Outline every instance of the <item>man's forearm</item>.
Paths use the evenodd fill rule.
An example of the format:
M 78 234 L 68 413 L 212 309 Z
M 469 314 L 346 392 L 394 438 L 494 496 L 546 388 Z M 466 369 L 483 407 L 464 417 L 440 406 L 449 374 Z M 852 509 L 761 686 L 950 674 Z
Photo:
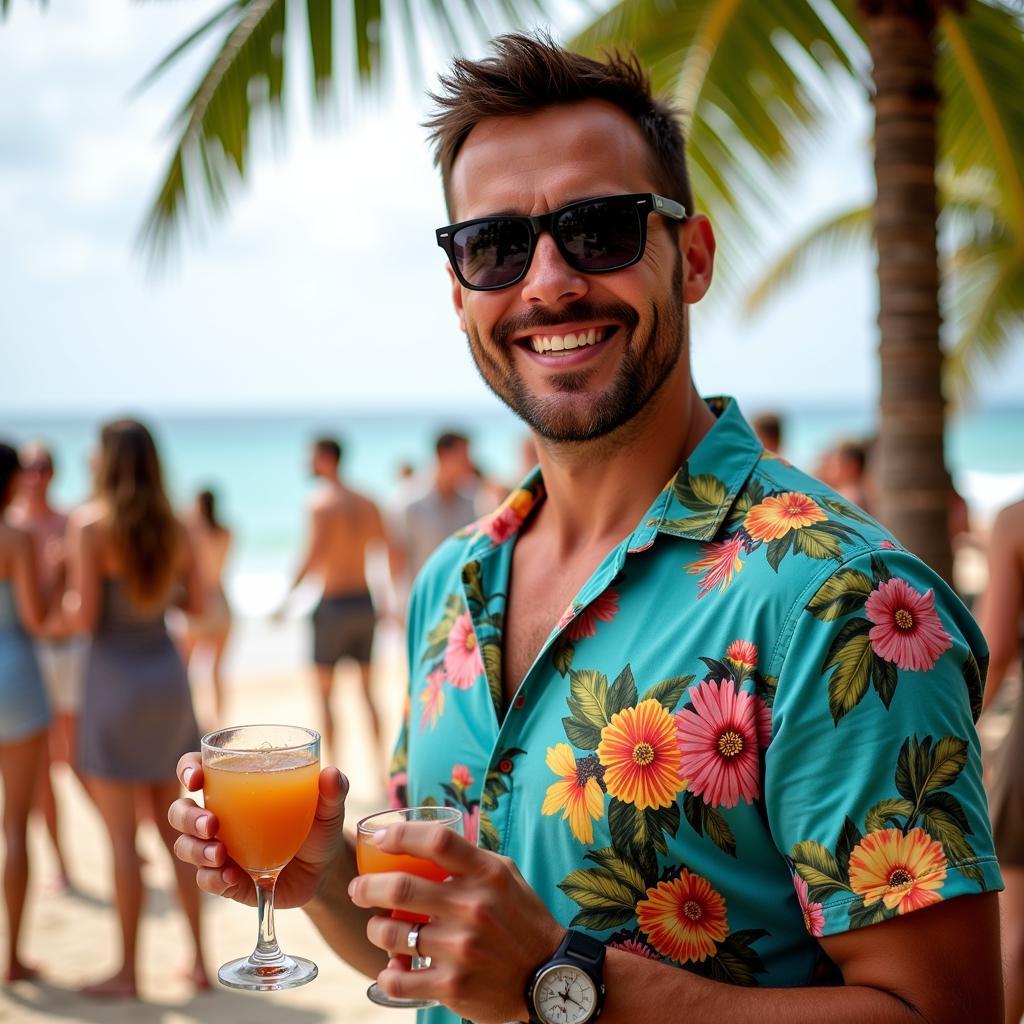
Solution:
M 350 965 L 370 977 L 375 977 L 388 961 L 384 952 L 369 942 L 366 936 L 366 923 L 374 913 L 355 906 L 348 897 L 347 886 L 357 872 L 354 849 L 350 841 L 346 839 L 344 848 L 334 870 L 325 877 L 318 893 L 304 908 L 309 917 L 335 952 Z

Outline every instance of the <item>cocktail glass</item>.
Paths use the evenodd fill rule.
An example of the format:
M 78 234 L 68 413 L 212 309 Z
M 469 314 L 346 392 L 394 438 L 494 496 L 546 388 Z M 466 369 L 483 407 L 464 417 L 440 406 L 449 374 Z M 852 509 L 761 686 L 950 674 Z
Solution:
M 320 769 L 320 735 L 312 729 L 281 725 L 245 725 L 218 730 L 203 737 L 204 804 L 218 817 L 218 838 L 224 843 L 231 858 L 251 875 L 256 889 L 259 929 L 256 947 L 250 956 L 225 963 L 217 973 L 222 984 L 232 988 L 260 991 L 272 991 L 302 986 L 317 977 L 318 967 L 308 959 L 284 954 L 278 945 L 274 924 L 274 891 L 278 875 L 304 843 L 312 824 L 318 800 L 318 780 Z
M 436 882 L 444 881 L 450 873 L 426 859 L 406 854 L 395 854 L 382 851 L 373 841 L 375 833 L 397 823 L 411 821 L 436 823 L 463 834 L 463 815 L 461 810 L 451 807 L 425 806 L 380 812 L 358 821 L 356 850 L 357 866 L 360 874 L 392 872 L 403 872 Z M 401 1008 L 428 1008 L 440 1005 L 436 1000 L 418 999 L 403 999 L 388 997 L 375 982 L 366 992 L 370 1000 L 381 1006 Z M 391 913 L 394 919 L 424 924 L 430 921 L 429 917 L 396 909 Z M 411 966 L 413 970 L 430 967 L 430 958 L 413 955 Z

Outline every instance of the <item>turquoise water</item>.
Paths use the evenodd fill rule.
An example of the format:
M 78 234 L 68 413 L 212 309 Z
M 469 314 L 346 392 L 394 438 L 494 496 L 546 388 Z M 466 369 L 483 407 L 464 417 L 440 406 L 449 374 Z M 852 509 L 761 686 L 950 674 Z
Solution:
M 386 505 L 395 499 L 398 466 L 407 460 L 419 468 L 431 465 L 433 437 L 442 429 L 460 429 L 472 438 L 474 458 L 488 474 L 513 484 L 518 476 L 520 442 L 526 433 L 516 419 L 499 408 L 468 415 L 447 415 L 443 412 L 259 415 L 211 417 L 155 416 L 149 418 L 160 446 L 172 495 L 178 505 L 185 505 L 198 487 L 211 486 L 218 492 L 223 519 L 235 529 L 237 540 L 232 566 L 232 591 L 251 606 L 272 604 L 300 553 L 304 523 L 304 502 L 309 491 L 308 452 L 310 439 L 323 432 L 338 435 L 345 445 L 344 470 L 350 482 Z M 987 513 L 1024 493 L 1024 408 L 978 411 L 952 421 L 948 435 L 947 458 L 957 486 L 979 512 Z M 0 439 L 19 443 L 33 437 L 43 438 L 54 448 L 59 465 L 54 497 L 64 506 L 80 501 L 88 492 L 88 457 L 97 433 L 99 418 L 0 417 Z M 874 418 L 870 410 L 795 411 L 786 415 L 785 454 L 798 465 L 812 469 L 821 451 L 839 437 L 868 434 Z

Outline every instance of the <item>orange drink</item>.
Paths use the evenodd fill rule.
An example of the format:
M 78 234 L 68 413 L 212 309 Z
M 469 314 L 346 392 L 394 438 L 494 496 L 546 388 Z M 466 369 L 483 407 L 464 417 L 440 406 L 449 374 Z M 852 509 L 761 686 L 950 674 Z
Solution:
M 404 872 L 432 881 L 440 882 L 449 877 L 449 872 L 439 867 L 429 860 L 404 854 L 392 854 L 382 851 L 371 843 L 368 833 L 359 833 L 356 849 L 357 868 L 360 874 L 395 872 Z M 406 921 L 426 923 L 429 917 L 395 909 L 392 913 L 393 918 Z
M 204 770 L 204 805 L 215 813 L 219 822 L 218 838 L 224 843 L 232 859 L 250 872 L 269 872 L 278 870 L 288 863 L 304 842 L 312 823 L 318 798 L 319 763 L 302 753 L 290 751 L 273 759 L 268 767 L 262 752 L 238 755 L 219 763 L 215 759 Z

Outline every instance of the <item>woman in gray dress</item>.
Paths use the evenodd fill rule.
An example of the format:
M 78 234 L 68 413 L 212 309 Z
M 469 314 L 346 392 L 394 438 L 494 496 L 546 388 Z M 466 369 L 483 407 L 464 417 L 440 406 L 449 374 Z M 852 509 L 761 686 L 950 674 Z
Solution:
M 32 538 L 28 531 L 4 521 L 4 512 L 12 496 L 19 467 L 18 455 L 12 446 L 0 443 L 0 775 L 3 781 L 3 827 L 5 843 L 3 887 L 8 929 L 8 955 L 5 976 L 7 982 L 33 977 L 34 971 L 19 958 L 18 949 L 28 878 L 27 822 L 36 785 L 45 767 L 45 752 L 50 713 L 34 649 L 25 627 L 38 632 L 44 619 L 43 599 L 38 589 Z
M 200 613 L 202 601 L 200 580 L 186 529 L 174 516 L 164 488 L 157 450 L 148 429 L 134 420 L 119 420 L 103 426 L 96 475 L 95 498 L 72 514 L 69 531 L 69 589 L 64 602 L 76 628 L 91 634 L 78 737 L 79 766 L 106 826 L 113 848 L 114 890 L 123 944 L 123 963 L 114 975 L 82 990 L 95 996 L 136 996 L 136 947 L 143 892 L 136 842 L 136 808 L 141 800 L 152 804 L 156 825 L 170 853 L 176 836 L 166 821 L 166 808 L 180 793 L 174 770 L 180 754 L 197 747 L 198 735 L 185 668 L 163 621 L 169 603 L 177 599 L 187 613 Z M 193 877 L 174 857 L 179 894 L 194 939 L 193 982 L 200 987 L 208 986 L 201 950 L 199 896 Z

